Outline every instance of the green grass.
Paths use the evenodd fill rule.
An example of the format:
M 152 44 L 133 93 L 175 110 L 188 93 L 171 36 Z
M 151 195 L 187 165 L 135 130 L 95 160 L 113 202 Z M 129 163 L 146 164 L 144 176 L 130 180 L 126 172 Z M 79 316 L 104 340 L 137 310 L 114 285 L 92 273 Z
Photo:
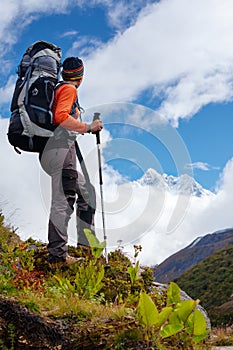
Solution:
M 180 305 L 178 289 L 170 289 L 169 297 L 165 291 L 162 295 L 153 286 L 153 271 L 148 267 L 139 267 L 136 259 L 142 247 L 135 246 L 135 256 L 130 259 L 124 255 L 120 249 L 109 254 L 109 261 L 111 268 L 103 272 L 105 261 L 102 257 L 98 258 L 93 257 L 86 259 L 82 265 L 74 266 L 64 271 L 50 271 L 47 261 L 47 251 L 45 245 L 31 239 L 25 242 L 20 241 L 19 237 L 9 228 L 4 226 L 4 218 L 0 215 L 0 262 L 1 270 L 0 293 L 0 348 L 7 350 L 17 348 L 31 349 L 35 348 L 52 349 L 87 349 L 153 349 L 168 350 L 172 349 L 209 350 L 212 342 L 206 338 L 199 343 L 194 342 L 194 335 L 187 333 L 187 329 L 192 329 L 191 317 L 186 325 L 189 313 Z M 73 247 L 69 247 L 69 253 L 78 257 L 81 253 Z M 174 322 L 179 322 L 182 330 L 175 332 Z M 38 247 L 34 250 L 27 250 L 32 244 Z M 173 317 L 164 317 L 165 313 Z M 159 313 L 161 317 L 158 323 Z

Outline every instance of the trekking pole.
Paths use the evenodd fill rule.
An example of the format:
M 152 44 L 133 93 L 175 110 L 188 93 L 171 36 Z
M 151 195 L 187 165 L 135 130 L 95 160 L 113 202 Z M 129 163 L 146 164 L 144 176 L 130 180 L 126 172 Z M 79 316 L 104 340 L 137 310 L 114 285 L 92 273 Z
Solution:
M 105 268 L 109 268 L 107 249 L 107 238 L 105 226 L 104 204 L 103 193 L 103 187 L 102 168 L 101 161 L 100 142 L 100 133 L 98 130 L 96 133 L 95 131 L 96 137 L 97 148 L 98 154 L 98 158 L 99 174 L 100 196 L 101 194 L 101 204 L 102 216 L 103 232 L 104 240 L 106 244 L 105 249 L 105 254 L 106 264 Z M 93 121 L 98 120 L 100 115 L 101 114 L 97 112 L 95 113 L 94 114 Z

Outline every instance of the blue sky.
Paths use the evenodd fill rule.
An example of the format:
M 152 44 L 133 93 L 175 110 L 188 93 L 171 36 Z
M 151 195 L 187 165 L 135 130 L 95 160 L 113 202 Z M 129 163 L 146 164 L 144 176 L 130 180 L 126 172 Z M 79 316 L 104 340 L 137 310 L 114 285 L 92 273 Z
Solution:
M 211 104 L 202 108 L 191 120 L 181 122 L 178 129 L 180 134 L 184 141 L 189 151 L 193 163 L 197 163 L 199 162 L 203 163 L 203 167 L 201 166 L 193 169 L 195 179 L 204 187 L 214 191 L 215 187 L 220 175 L 228 160 L 232 158 L 233 150 L 233 137 L 232 139 L 233 123 L 232 112 L 233 106 L 231 102 L 227 104 Z M 204 166 L 206 162 L 206 167 Z
M 16 35 L 12 29 L 13 44 L 10 43 L 6 53 L 1 57 L 9 63 L 9 69 L 1 74 L 2 89 L 10 76 L 14 74 L 18 63 L 24 50 L 33 42 L 40 39 L 52 42 L 62 47 L 64 58 L 71 53 L 85 58 L 92 55 L 94 51 L 112 41 L 116 37 L 128 30 L 136 22 L 138 17 L 146 7 L 146 2 L 134 1 L 134 8 L 127 16 L 127 11 L 122 12 L 122 7 L 126 9 L 130 6 L 130 2 L 126 1 L 116 3 L 109 1 L 90 2 L 90 6 L 82 4 L 82 2 L 64 2 L 62 9 L 57 8 L 57 13 L 53 14 L 53 8 L 42 3 L 39 11 L 33 11 L 33 3 L 29 6 L 30 0 L 27 8 L 27 1 L 24 6 L 31 12 L 26 17 L 30 18 L 28 25 L 22 26 L 18 25 L 20 29 Z M 232 156 L 233 142 L 231 137 L 233 120 L 231 116 L 232 106 L 231 101 L 220 103 L 214 103 L 205 104 L 193 115 L 187 115 L 185 119 L 180 118 L 177 130 L 187 146 L 193 163 L 197 163 L 194 169 L 194 177 L 204 187 L 213 191 L 220 174 L 226 163 Z M 156 94 L 156 85 L 143 89 L 135 96 L 130 96 L 129 101 L 157 110 L 165 100 L 165 96 L 160 86 Z M 163 171 L 176 175 L 169 158 L 163 158 Z M 121 171 L 132 179 L 136 177 L 137 173 L 130 174 L 130 163 L 123 162 Z M 9 99 L 2 107 L 2 117 L 9 117 Z M 143 66 L 144 56 L 143 49 L 135 53 Z M 147 1 L 148 11 L 152 2 Z M 120 167 L 120 163 L 115 161 L 115 166 Z M 9 21 L 9 27 L 13 27 L 13 23 Z M 169 63 L 173 65 L 172 55 Z M 155 53 L 160 50 L 158 45 Z M 4 10 L 10 15 L 10 10 Z M 138 67 L 139 72 L 134 74 L 140 74 L 140 67 Z M 1 44 L 4 45 L 4 37 Z M 72 44 L 78 48 L 72 48 Z M 127 71 L 124 78 L 127 79 Z M 104 87 L 108 90 L 108 84 Z M 157 3 L 162 5 L 163 1 Z M 112 11 L 112 19 L 110 14 Z
M 80 56 L 85 62 L 85 76 L 79 92 L 81 104 L 87 111 L 83 118 L 88 120 L 95 109 L 100 109 L 105 128 L 103 156 L 108 173 L 105 178 L 110 182 L 110 172 L 114 178 L 125 177 L 132 182 L 142 177 L 147 168 L 152 167 L 160 173 L 177 176 L 186 173 L 192 175 L 204 188 L 213 192 L 217 196 L 228 188 L 225 202 L 219 201 L 219 212 L 231 201 L 228 184 L 231 188 L 231 170 L 233 147 L 233 47 L 232 43 L 233 31 L 233 6 L 231 0 L 169 0 L 153 1 L 138 0 L 134 1 L 92 0 L 87 2 L 80 0 L 47 1 L 25 0 L 20 2 L 13 0 L 9 3 L 0 0 L 2 15 L 0 27 L 0 55 L 1 59 L 0 76 L 0 117 L 5 120 L 10 116 L 9 108 L 16 75 L 16 68 L 26 48 L 32 43 L 38 40 L 44 40 L 55 43 L 63 49 L 63 59 L 70 55 Z M 200 226 L 187 237 L 191 238 L 198 234 L 232 225 L 230 214 L 226 219 L 219 218 L 213 225 L 207 219 L 211 214 L 202 217 Z M 121 138 L 131 153 L 124 152 L 116 141 Z M 161 135 L 159 128 L 165 128 L 167 135 L 164 142 L 158 139 Z M 119 114 L 115 122 L 111 111 L 119 107 Z M 140 106 L 136 109 L 123 109 L 122 104 Z M 176 247 L 180 247 L 187 241 L 179 238 Z M 179 160 L 179 146 L 183 155 L 183 160 Z M 8 200 L 7 192 L 3 191 L 2 196 Z M 215 202 L 212 210 L 217 210 Z

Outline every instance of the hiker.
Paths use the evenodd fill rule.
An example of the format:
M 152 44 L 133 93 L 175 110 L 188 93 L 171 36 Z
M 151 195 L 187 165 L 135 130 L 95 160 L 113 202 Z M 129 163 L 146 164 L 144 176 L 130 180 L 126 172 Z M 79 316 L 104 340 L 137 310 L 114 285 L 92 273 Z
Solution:
M 89 124 L 83 123 L 80 119 L 80 113 L 76 103 L 77 97 L 77 90 L 82 82 L 84 71 L 84 66 L 82 60 L 77 57 L 69 57 L 63 61 L 62 74 L 63 83 L 58 83 L 58 87 L 56 88 L 52 110 L 53 114 L 53 124 L 58 127 L 55 129 L 54 136 L 50 137 L 43 151 L 39 157 L 41 165 L 45 172 L 51 177 L 52 187 L 52 198 L 48 229 L 48 249 L 49 255 L 48 260 L 50 264 L 64 263 L 66 265 L 70 265 L 76 263 L 79 259 L 68 255 L 68 236 L 67 232 L 69 220 L 74 210 L 74 206 L 77 194 L 77 221 L 78 247 L 88 250 L 88 242 L 84 232 L 84 228 L 90 228 L 94 234 L 95 194 L 93 186 L 89 184 L 89 187 L 83 175 L 76 168 L 76 151 L 75 147 L 76 133 L 94 133 L 102 130 L 103 126 L 101 120 L 96 120 Z

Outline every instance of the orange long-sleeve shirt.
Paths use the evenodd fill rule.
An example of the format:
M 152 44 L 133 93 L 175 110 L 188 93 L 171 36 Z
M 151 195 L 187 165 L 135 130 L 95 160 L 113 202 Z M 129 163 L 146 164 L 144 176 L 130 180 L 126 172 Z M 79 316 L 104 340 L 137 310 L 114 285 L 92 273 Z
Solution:
M 78 120 L 79 114 L 78 108 L 76 113 L 76 117 L 70 115 L 71 108 L 76 100 L 77 96 L 77 91 L 76 87 L 70 84 L 62 84 L 55 92 L 54 100 L 52 109 L 53 117 L 53 121 L 54 125 L 60 125 L 64 128 L 68 130 L 75 131 L 81 133 L 85 133 L 87 130 L 87 124 L 83 123 Z

